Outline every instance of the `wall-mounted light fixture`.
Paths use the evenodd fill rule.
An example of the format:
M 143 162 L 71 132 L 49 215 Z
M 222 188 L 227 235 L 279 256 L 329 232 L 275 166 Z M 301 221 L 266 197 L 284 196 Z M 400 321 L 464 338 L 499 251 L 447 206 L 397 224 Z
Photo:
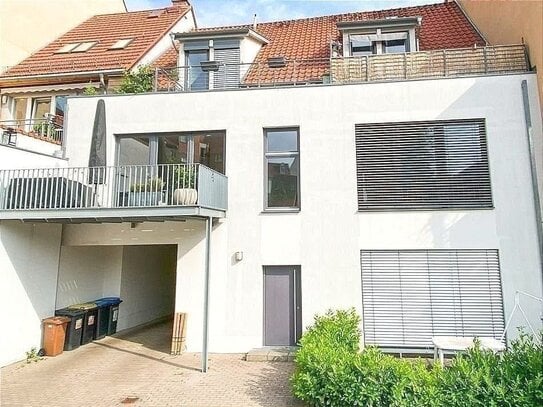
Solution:
M 243 260 L 243 253 L 242 251 L 239 251 L 235 252 L 235 260 L 238 261 L 238 262 Z
M 1 103 L 4 104 L 6 104 L 8 101 L 8 95 L 4 94 L 5 95 L 2 95 L 1 99 Z

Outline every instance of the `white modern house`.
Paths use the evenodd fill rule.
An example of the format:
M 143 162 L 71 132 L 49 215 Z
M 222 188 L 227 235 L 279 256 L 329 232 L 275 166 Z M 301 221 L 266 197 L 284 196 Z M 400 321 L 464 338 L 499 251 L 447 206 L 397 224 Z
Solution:
M 157 69 L 154 93 L 68 97 L 61 158 L 0 149 L 0 247 L 2 320 L 13 329 L 1 336 L 0 361 L 3 365 L 21 358 L 31 346 L 40 346 L 40 320 L 71 304 L 110 295 L 122 297 L 118 329 L 125 329 L 187 312 L 187 350 L 197 352 L 246 352 L 255 347 L 294 345 L 313 316 L 330 308 L 353 307 L 362 315 L 364 343 L 391 351 L 427 352 L 435 335 L 502 337 L 518 291 L 542 298 L 542 262 L 532 138 L 543 136 L 535 73 L 531 71 L 522 45 L 488 46 L 454 2 L 417 7 L 176 33 L 175 69 Z M 541 303 L 523 298 L 523 314 L 514 312 L 505 339 L 515 338 L 519 326 L 541 327 Z

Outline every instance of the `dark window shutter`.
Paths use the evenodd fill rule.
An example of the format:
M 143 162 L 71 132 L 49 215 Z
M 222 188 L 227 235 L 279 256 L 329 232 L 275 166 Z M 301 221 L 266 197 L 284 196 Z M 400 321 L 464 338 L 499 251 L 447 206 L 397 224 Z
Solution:
M 466 208 L 489 208 L 493 206 L 492 199 L 485 125 L 484 119 L 465 119 L 457 120 L 361 124 L 355 125 L 356 143 L 358 201 L 359 210 L 384 209 L 443 209 Z

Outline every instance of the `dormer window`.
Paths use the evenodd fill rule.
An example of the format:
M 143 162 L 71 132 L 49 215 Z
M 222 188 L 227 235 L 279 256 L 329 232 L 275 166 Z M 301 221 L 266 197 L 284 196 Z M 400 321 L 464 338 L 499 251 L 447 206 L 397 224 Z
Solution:
M 421 19 L 417 17 L 409 17 L 405 18 L 399 18 L 379 20 L 372 20 L 345 22 L 341 22 L 337 25 L 343 36 L 343 56 L 366 56 L 376 54 L 382 54 L 403 53 L 417 50 L 416 27 L 420 23 Z
M 256 32 L 247 28 L 242 29 L 223 29 L 187 32 L 174 34 L 175 39 L 181 42 L 180 63 L 183 67 L 179 73 L 179 81 L 185 89 L 194 91 L 201 90 L 236 88 L 240 86 L 242 78 L 249 68 L 249 64 L 243 62 L 243 58 L 248 58 L 251 63 L 261 45 L 267 43 L 266 39 Z M 242 58 L 242 49 L 245 53 Z

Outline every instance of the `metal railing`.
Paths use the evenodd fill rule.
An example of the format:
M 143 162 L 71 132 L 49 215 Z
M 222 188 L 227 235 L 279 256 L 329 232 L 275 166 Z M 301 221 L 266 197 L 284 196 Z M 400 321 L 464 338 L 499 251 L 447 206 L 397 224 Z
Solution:
M 225 64 L 217 62 L 213 68 L 211 63 L 207 67 L 193 66 L 183 66 L 169 69 L 155 68 L 154 81 L 154 91 L 180 91 L 185 92 L 258 87 L 295 86 L 311 84 L 338 84 L 379 81 L 396 81 L 416 79 L 478 75 L 501 74 L 530 71 L 530 67 L 524 45 L 507 45 L 414 52 L 395 54 L 372 55 L 357 57 L 340 57 L 297 60 L 285 60 L 278 64 L 270 64 L 266 61 L 242 64 Z
M 102 167 L 50 168 L 0 170 L 0 210 L 74 209 L 83 208 L 123 208 L 144 207 L 199 206 L 211 209 L 227 210 L 227 177 L 201 164 L 166 164 L 164 165 L 134 165 Z
M 63 136 L 63 118 L 59 116 L 51 115 L 46 116 L 48 117 L 42 118 L 11 120 L 6 120 L 0 121 L 0 130 L 4 132 L 8 132 L 17 134 L 21 134 L 32 137 L 42 139 L 57 144 L 61 144 Z

